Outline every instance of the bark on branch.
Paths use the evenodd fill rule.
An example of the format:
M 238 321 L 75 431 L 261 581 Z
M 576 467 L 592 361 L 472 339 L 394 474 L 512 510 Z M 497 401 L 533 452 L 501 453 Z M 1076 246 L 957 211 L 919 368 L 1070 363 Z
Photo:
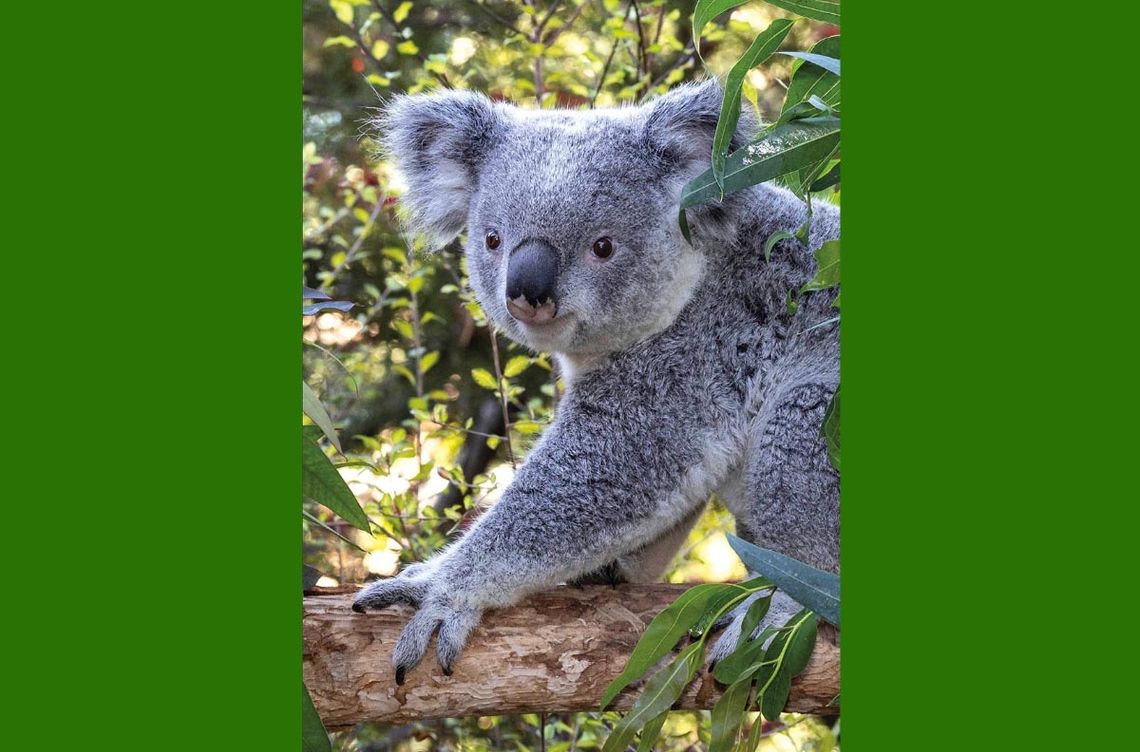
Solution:
M 621 672 L 638 639 L 652 618 L 687 588 L 679 585 L 622 585 L 614 589 L 603 586 L 561 587 L 530 597 L 516 607 L 488 612 L 447 678 L 435 661 L 434 640 L 423 662 L 408 674 L 404 686 L 396 686 L 389 653 L 412 611 L 398 606 L 363 615 L 350 611 L 351 593 L 304 597 L 303 674 L 316 708 L 330 730 L 365 721 L 398 724 L 420 719 L 529 712 L 564 712 L 596 710 L 604 688 Z M 835 631 L 821 622 L 816 650 L 806 670 L 794 680 L 787 710 L 825 714 L 838 713 L 839 650 Z M 678 709 L 710 709 L 723 689 L 703 670 L 674 707 Z M 621 693 L 612 707 L 617 710 L 628 710 L 641 688 L 637 684 Z

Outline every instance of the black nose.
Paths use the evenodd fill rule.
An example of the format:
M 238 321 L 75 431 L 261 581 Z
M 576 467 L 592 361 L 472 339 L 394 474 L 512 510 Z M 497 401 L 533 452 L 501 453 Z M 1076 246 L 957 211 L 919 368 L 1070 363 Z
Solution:
M 539 317 L 547 319 L 553 316 L 556 308 L 555 289 L 558 277 L 559 256 L 557 250 L 545 241 L 531 240 L 524 243 L 512 251 L 508 262 L 506 291 L 508 306 L 514 316 L 528 321 L 535 317 L 530 312 L 545 311 L 548 315 Z

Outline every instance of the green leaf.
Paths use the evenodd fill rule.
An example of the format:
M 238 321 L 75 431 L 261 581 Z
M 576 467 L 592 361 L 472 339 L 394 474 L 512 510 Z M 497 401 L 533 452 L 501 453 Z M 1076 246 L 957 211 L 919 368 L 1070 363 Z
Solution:
M 526 370 L 531 365 L 531 358 L 524 355 L 519 355 L 511 358 L 507 363 L 503 370 L 503 375 L 509 379 L 520 374 Z
M 777 587 L 800 604 L 813 611 L 832 624 L 839 627 L 839 579 L 837 575 L 816 569 L 789 557 L 756 546 L 728 533 L 728 542 L 750 571 L 761 573 L 775 583 Z
M 799 103 L 809 102 L 813 96 L 817 96 L 831 107 L 837 107 L 841 104 L 840 87 L 840 77 L 823 68 L 815 65 L 806 65 L 799 61 L 793 65 L 791 77 L 782 110 L 782 114 Z M 840 49 L 840 36 L 836 35 L 821 40 L 814 45 L 809 54 L 835 59 L 839 59 Z
M 344 454 L 335 428 L 331 418 L 316 394 L 306 382 L 302 382 L 303 392 L 302 406 L 304 414 L 311 418 L 340 454 Z
M 302 565 L 303 573 L 302 579 L 303 591 L 308 590 L 315 586 L 322 575 L 320 571 L 313 567 L 305 564 Z
M 818 66 L 838 76 L 840 75 L 840 61 L 838 58 L 811 52 L 793 51 L 784 51 L 777 54 L 789 56 L 801 59 L 807 62 Z
M 718 662 L 714 668 L 713 674 L 716 680 L 724 684 L 731 684 L 741 680 L 757 672 L 765 652 L 764 643 L 772 634 L 774 630 L 766 628 L 755 639 L 747 640 L 738 646 L 730 655 Z
M 638 746 L 638 752 L 651 752 L 657 739 L 660 735 L 661 729 L 668 716 L 669 711 L 665 711 L 647 723 L 642 731 Z
M 829 459 L 836 471 L 840 471 L 840 390 L 837 388 L 822 423 L 820 433 L 827 443 Z
M 741 583 L 733 583 L 722 585 L 723 591 L 712 598 L 697 623 L 689 629 L 690 636 L 694 638 L 700 638 L 723 613 L 733 608 L 756 591 L 773 587 L 772 583 L 764 578 L 760 577 Z
M 439 361 L 440 353 L 436 351 L 432 351 L 425 354 L 421 359 L 419 365 L 419 370 L 420 374 L 425 374 Z
M 341 46 L 349 48 L 354 48 L 356 44 L 355 40 L 350 37 L 342 35 L 326 38 L 322 46 L 326 48 L 332 46 Z
M 725 86 L 722 106 L 713 140 L 712 163 L 714 178 L 723 189 L 723 175 L 728 151 L 739 120 L 743 81 L 747 73 L 769 57 L 783 41 L 792 26 L 792 22 L 786 19 L 777 19 L 766 29 L 757 36 L 748 49 L 729 72 Z
M 723 182 L 723 193 L 713 174 L 711 167 L 684 187 L 681 206 L 682 210 L 767 181 L 815 163 L 831 154 L 839 142 L 840 120 L 833 117 L 816 117 L 789 122 L 776 128 L 763 138 L 734 152 L 726 161 Z
M 737 649 L 748 641 L 760 622 L 767 613 L 770 607 L 771 601 L 771 593 L 769 595 L 758 599 L 751 604 L 745 614 L 742 624 L 741 633 L 738 640 Z
M 603 752 L 624 752 L 638 730 L 672 706 L 695 673 L 703 658 L 703 642 L 696 642 L 683 649 L 674 661 L 654 674 L 628 714 L 618 722 L 604 744 Z
M 797 675 L 805 669 L 814 650 L 818 631 L 818 620 L 813 613 L 791 636 L 784 659 L 791 676 Z
M 692 18 L 692 38 L 697 41 L 695 47 L 699 51 L 700 46 L 699 41 L 704 27 L 716 17 L 728 10 L 744 4 L 750 0 L 699 0 L 694 7 Z
M 819 192 L 837 184 L 840 182 L 840 162 L 836 161 L 828 172 L 822 177 L 812 183 L 809 188 L 809 192 Z
M 778 669 L 775 675 L 768 684 L 760 699 L 760 708 L 764 717 L 771 721 L 776 721 L 786 705 L 790 691 L 791 674 L 787 669 L 787 664 L 782 664 Z M 770 660 L 766 653 L 765 660 Z
M 765 242 L 763 250 L 765 262 L 770 262 L 771 256 L 771 251 L 775 244 L 783 240 L 796 239 L 797 233 L 786 231 L 779 231 L 771 234 Z
M 352 492 L 324 452 L 310 438 L 302 436 L 302 496 L 325 506 L 358 529 L 371 533 L 368 520 Z
M 741 725 L 751 689 L 752 681 L 750 676 L 732 684 L 718 700 L 711 712 L 711 740 L 708 748 L 709 752 L 727 752 L 733 748 Z
M 840 240 L 831 240 L 824 243 L 815 251 L 816 269 L 815 276 L 802 286 L 801 292 L 815 291 L 830 288 L 840 284 Z
M 313 704 L 307 689 L 303 683 L 302 706 L 302 752 L 331 752 L 332 748 L 328 735 L 318 714 Z
M 654 618 L 638 642 L 623 671 L 606 689 L 602 696 L 600 709 L 604 710 L 623 689 L 641 676 L 674 648 L 679 640 L 700 618 L 706 611 L 711 601 L 725 589 L 724 584 L 708 583 L 695 586 L 687 590 Z
M 486 389 L 498 389 L 498 383 L 496 379 L 487 369 L 477 368 L 471 371 L 472 377 L 478 385 Z
M 840 4 L 838 0 L 766 0 L 770 4 L 793 12 L 805 17 L 838 25 L 840 21 Z
M 393 19 L 398 23 L 402 23 L 407 17 L 414 4 L 410 1 L 406 1 L 401 3 L 393 13 Z
M 407 55 L 416 55 L 419 51 L 419 49 L 415 42 L 409 39 L 397 45 L 397 51 L 402 54 Z

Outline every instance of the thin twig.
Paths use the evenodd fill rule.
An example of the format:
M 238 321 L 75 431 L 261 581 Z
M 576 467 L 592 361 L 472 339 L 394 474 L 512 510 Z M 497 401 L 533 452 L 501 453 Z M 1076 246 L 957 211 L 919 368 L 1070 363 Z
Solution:
M 505 380 L 502 373 L 496 332 L 493 325 L 488 325 L 488 331 L 491 339 L 494 368 L 500 394 L 500 401 L 504 426 L 505 442 L 508 452 L 508 456 L 513 469 L 517 468 L 516 462 L 510 437 L 510 426 L 507 394 Z
M 491 10 L 479 0 L 470 0 L 471 3 L 481 10 L 484 14 L 508 30 L 513 32 L 521 36 L 526 36 L 526 34 L 510 21 Z

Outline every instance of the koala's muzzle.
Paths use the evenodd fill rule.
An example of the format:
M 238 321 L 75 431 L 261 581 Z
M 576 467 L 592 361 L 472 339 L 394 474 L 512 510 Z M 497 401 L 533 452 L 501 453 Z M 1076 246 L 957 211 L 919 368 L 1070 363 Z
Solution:
M 553 319 L 557 311 L 555 295 L 559 266 L 559 254 L 553 246 L 541 240 L 531 240 L 523 243 L 511 252 L 507 265 L 506 304 L 511 315 L 519 321 L 530 324 L 544 324 Z

